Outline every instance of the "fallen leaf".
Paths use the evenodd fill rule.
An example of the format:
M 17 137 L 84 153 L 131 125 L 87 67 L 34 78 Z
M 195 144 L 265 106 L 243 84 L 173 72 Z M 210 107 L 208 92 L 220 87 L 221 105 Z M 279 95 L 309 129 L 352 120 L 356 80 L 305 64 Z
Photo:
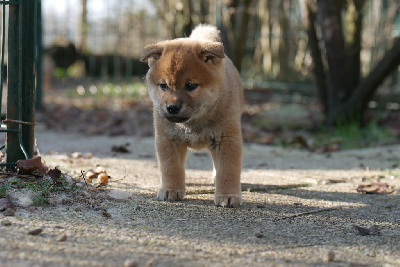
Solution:
M 264 236 L 264 235 L 260 233 L 256 233 L 255 236 L 258 238 L 263 238 Z
M 59 179 L 61 175 L 61 171 L 56 167 L 57 168 L 51 169 L 47 172 L 47 175 L 51 178 L 53 182 L 58 182 Z
M 15 214 L 15 209 L 11 208 L 7 208 L 3 213 L 4 216 L 14 216 Z
M 41 175 L 45 174 L 46 170 L 42 163 L 41 158 L 42 157 L 38 156 L 33 158 L 24 160 L 18 160 L 17 163 L 17 167 L 20 173 L 24 174 L 28 174 Z
M 14 208 L 14 206 L 11 201 L 7 198 L 0 198 L 0 212 L 2 212 L 9 208 Z
M 137 261 L 129 259 L 125 260 L 125 261 L 123 266 L 126 267 L 136 267 L 140 265 L 138 264 Z
M 5 221 L 1 221 L 1 224 L 5 226 L 9 226 L 12 225 L 12 222 L 8 220 L 3 220 Z
M 323 152 L 326 153 L 336 152 L 340 150 L 340 146 L 337 144 L 333 144 L 329 145 L 328 144 L 325 148 L 324 146 Z
M 57 239 L 58 242 L 63 242 L 67 240 L 67 235 L 65 234 L 61 234 Z
M 296 142 L 299 143 L 301 147 L 306 149 L 310 149 L 309 145 L 306 139 L 302 136 L 296 136 L 295 139 Z
M 111 218 L 112 217 L 110 213 L 104 210 L 102 211 L 101 212 L 101 213 L 104 217 L 109 218 Z
M 323 256 L 323 262 L 332 262 L 334 259 L 335 255 L 333 251 L 326 251 Z
M 353 227 L 357 230 L 359 234 L 363 236 L 370 235 L 380 235 L 380 230 L 374 225 L 369 228 L 363 227 L 357 225 L 353 225 Z
M 38 235 L 39 234 L 44 230 L 40 228 L 38 229 L 36 229 L 28 232 L 29 235 Z
M 273 143 L 275 139 L 275 134 L 271 133 L 262 137 L 257 140 L 257 143 L 262 144 L 268 145 L 269 144 L 273 144 Z
M 389 194 L 394 192 L 394 190 L 386 183 L 382 183 L 376 182 L 378 183 L 372 183 L 363 185 L 359 185 L 357 188 L 357 192 L 361 193 L 370 194 Z
M 130 153 L 130 152 L 127 148 L 130 144 L 131 143 L 127 143 L 124 145 L 118 145 L 112 146 L 111 150 L 112 152 L 121 153 Z

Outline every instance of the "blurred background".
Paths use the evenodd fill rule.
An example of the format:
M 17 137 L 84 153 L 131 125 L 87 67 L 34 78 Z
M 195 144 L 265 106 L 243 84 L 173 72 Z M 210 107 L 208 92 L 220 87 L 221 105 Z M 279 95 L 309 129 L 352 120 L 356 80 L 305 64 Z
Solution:
M 42 0 L 42 97 L 41 112 L 37 117 L 49 129 L 78 132 L 91 135 L 96 134 L 149 136 L 153 135 L 152 122 L 152 110 L 143 77 L 148 65 L 139 61 L 142 49 L 145 45 L 167 39 L 189 36 L 193 28 L 200 23 L 214 24 L 220 29 L 226 53 L 232 60 L 240 72 L 245 86 L 246 105 L 243 120 L 244 141 L 270 145 L 281 145 L 325 152 L 331 152 L 342 149 L 391 144 L 399 142 L 400 130 L 400 83 L 399 79 L 400 45 L 398 38 L 400 34 L 400 4 L 398 0 L 328 0 L 324 1 L 302 0 L 207 0 L 203 1 L 185 0 Z

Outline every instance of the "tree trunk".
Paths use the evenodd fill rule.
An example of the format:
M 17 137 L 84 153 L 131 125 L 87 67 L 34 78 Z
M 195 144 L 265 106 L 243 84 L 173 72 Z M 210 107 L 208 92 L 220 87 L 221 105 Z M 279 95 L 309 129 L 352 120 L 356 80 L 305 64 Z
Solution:
M 241 65 L 244 53 L 245 46 L 246 40 L 246 36 L 250 19 L 249 8 L 251 4 L 252 0 L 245 0 L 241 1 L 237 0 L 229 0 L 227 5 L 227 9 L 229 13 L 229 16 L 226 16 L 225 23 L 226 28 L 229 41 L 228 47 L 230 47 L 232 51 L 227 51 L 229 56 L 238 70 L 241 71 Z M 241 6 L 239 2 L 243 2 Z M 240 6 L 241 11 L 239 9 Z
M 312 0 L 307 0 L 306 4 L 307 12 L 307 24 L 308 44 L 310 48 L 311 55 L 313 59 L 313 70 L 316 87 L 321 104 L 326 108 L 328 104 L 327 100 L 326 77 L 322 57 L 321 50 L 319 46 L 319 41 L 316 30 L 315 26 L 316 18 L 316 9 L 314 5 Z
M 85 52 L 87 48 L 87 35 L 88 31 L 87 14 L 87 0 L 82 0 L 82 5 L 81 24 L 81 37 L 79 45 L 79 49 L 81 52 Z
M 289 34 L 289 23 L 287 18 L 288 8 L 289 4 L 287 0 L 282 0 L 279 5 L 279 30 L 280 34 L 279 39 L 279 49 L 278 53 L 279 57 L 279 71 L 278 78 L 283 81 L 287 80 L 288 76 L 290 76 L 289 59 L 289 42 L 287 37 Z
M 349 74 L 349 89 L 356 88 L 359 84 L 361 76 L 361 58 L 360 60 L 361 46 L 362 22 L 363 18 L 362 9 L 366 0 L 354 0 L 348 2 L 349 7 L 346 16 L 346 24 L 347 46 L 348 46 L 347 51 L 348 63 L 346 67 Z M 346 92 L 345 99 L 351 96 L 351 90 Z
M 253 0 L 244 0 L 243 6 L 243 10 L 241 15 L 241 19 L 240 23 L 239 32 L 235 41 L 236 46 L 235 44 L 233 63 L 237 68 L 240 73 L 241 70 L 242 60 L 243 58 L 246 40 L 246 35 L 248 30 L 248 26 L 250 19 L 249 8 L 252 1 Z
M 183 21 L 182 30 L 182 36 L 185 37 L 191 36 L 190 35 L 194 25 L 193 24 L 192 16 L 193 12 L 193 5 L 192 0 L 186 0 L 182 12 Z
M 338 107 L 333 116 L 334 121 L 339 119 L 345 121 L 353 120 L 364 113 L 367 107 L 368 103 L 372 98 L 378 87 L 391 72 L 397 69 L 400 64 L 400 36 L 394 40 L 393 46 L 379 62 L 374 69 L 370 73 L 360 84 L 357 88 L 355 88 L 351 96 L 342 106 Z
M 263 0 L 260 2 L 259 15 L 261 22 L 261 35 L 260 42 L 261 40 L 262 62 L 263 70 L 264 74 L 269 74 L 272 70 L 272 55 L 271 35 L 272 27 L 270 9 L 271 5 L 270 0 Z
M 313 0 L 307 0 L 307 9 L 309 46 L 313 60 L 315 80 L 320 99 L 324 107 L 325 118 L 328 125 L 334 125 L 339 122 L 344 123 L 355 121 L 362 122 L 364 113 L 367 108 L 369 102 L 372 98 L 378 87 L 390 73 L 398 67 L 400 63 L 400 38 L 395 39 L 392 47 L 364 80 L 360 82 L 360 61 L 362 21 L 361 10 L 365 0 L 353 0 L 349 5 L 348 15 L 346 28 L 347 38 L 347 46 L 345 45 L 342 21 L 341 17 L 342 13 L 343 2 L 332 0 L 317 0 L 317 4 L 315 8 Z M 316 27 L 317 23 L 321 31 L 323 49 L 320 48 Z M 322 59 L 324 54 L 326 60 Z M 323 64 L 327 62 L 326 66 Z
M 334 0 L 319 0 L 317 3 L 317 20 L 321 30 L 322 37 L 326 50 L 325 50 L 328 65 L 327 82 L 327 102 L 326 113 L 328 122 L 331 122 L 334 110 L 340 105 L 341 100 L 345 98 L 346 93 L 349 89 L 348 80 L 348 74 L 346 70 L 346 58 L 344 38 L 342 28 L 341 14 L 342 8 L 342 1 Z

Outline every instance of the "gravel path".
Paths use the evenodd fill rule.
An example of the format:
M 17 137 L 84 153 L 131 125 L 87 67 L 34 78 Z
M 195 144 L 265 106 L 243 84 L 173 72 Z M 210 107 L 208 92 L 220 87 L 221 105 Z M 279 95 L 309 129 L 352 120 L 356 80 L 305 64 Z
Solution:
M 398 192 L 400 185 L 400 170 L 396 168 L 400 161 L 400 146 L 333 153 L 329 155 L 255 145 L 246 145 L 244 150 L 243 187 L 243 206 L 237 209 L 226 209 L 213 206 L 213 187 L 210 181 L 212 165 L 209 156 L 202 152 L 190 153 L 187 166 L 187 197 L 183 202 L 173 203 L 155 201 L 159 175 L 152 139 L 137 139 L 130 137 L 89 137 L 51 132 L 39 128 L 36 133 L 39 150 L 47 166 L 59 166 L 62 171 L 75 175 L 81 171 L 103 166 L 112 178 L 106 188 L 79 193 L 74 200 L 60 194 L 61 204 L 35 208 L 18 208 L 14 217 L 0 215 L 0 221 L 11 221 L 11 226 L 0 225 L 0 266 L 136 266 L 189 266 L 400 266 L 400 198 Z M 386 182 L 394 188 L 395 192 L 389 195 L 363 195 L 356 192 L 357 185 L 377 181 Z M 131 153 L 125 154 L 110 151 L 113 145 L 125 145 L 128 141 Z M 74 158 L 70 156 L 72 152 L 92 152 L 93 158 Z M 363 236 L 354 226 L 373 229 Z M 39 235 L 31 235 L 26 233 L 37 228 L 44 229 Z

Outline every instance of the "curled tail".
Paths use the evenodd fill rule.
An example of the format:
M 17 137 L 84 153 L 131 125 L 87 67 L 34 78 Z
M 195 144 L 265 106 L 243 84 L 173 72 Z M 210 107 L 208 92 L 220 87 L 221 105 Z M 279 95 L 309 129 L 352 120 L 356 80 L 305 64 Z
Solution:
M 200 24 L 194 29 L 189 37 L 191 39 L 206 41 L 219 42 L 221 42 L 220 32 L 215 26 L 204 24 Z

